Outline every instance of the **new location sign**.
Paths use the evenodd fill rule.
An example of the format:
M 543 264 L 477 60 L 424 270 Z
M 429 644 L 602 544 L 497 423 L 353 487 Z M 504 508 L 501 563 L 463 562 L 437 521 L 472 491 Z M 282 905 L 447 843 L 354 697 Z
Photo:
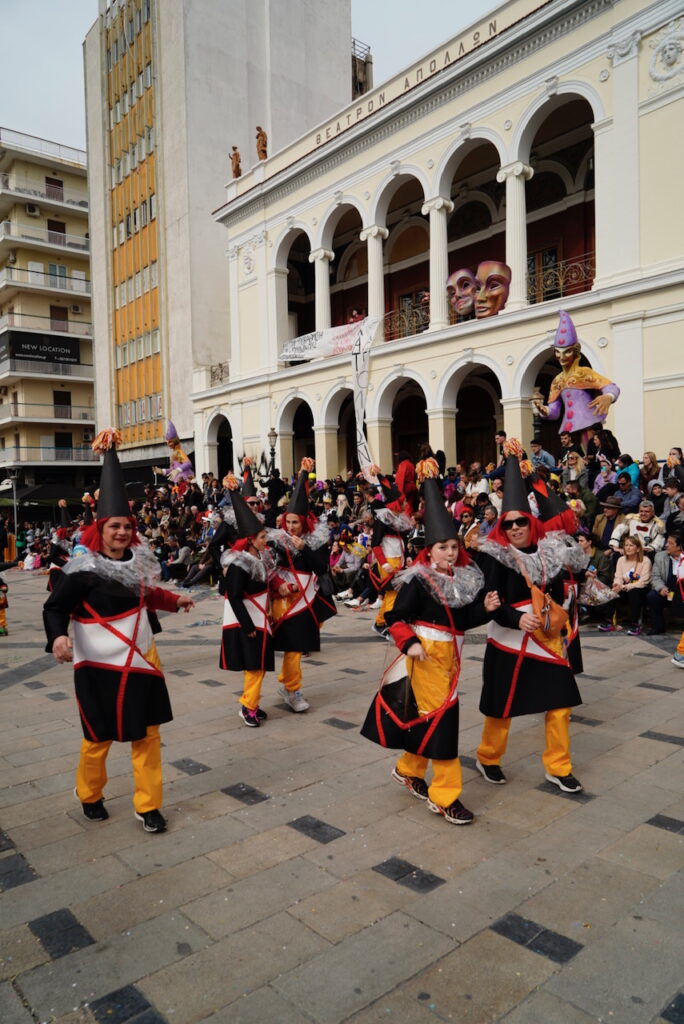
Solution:
M 75 364 L 80 363 L 80 339 L 68 338 L 58 338 L 48 335 L 12 331 L 9 335 L 9 355 L 13 358 L 49 362 L 57 362 Z M 0 352 L 0 358 L 4 353 Z

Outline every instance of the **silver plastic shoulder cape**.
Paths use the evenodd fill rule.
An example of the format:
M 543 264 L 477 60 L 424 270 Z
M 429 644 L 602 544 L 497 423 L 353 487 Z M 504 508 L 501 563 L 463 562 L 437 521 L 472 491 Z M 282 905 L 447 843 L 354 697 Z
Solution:
M 478 542 L 478 551 L 489 555 L 506 567 L 520 573 L 522 566 L 532 582 L 538 584 L 552 580 L 565 568 L 576 569 L 584 568 L 589 564 L 587 556 L 583 553 L 576 542 L 562 531 L 557 531 L 549 534 L 538 543 L 537 550 L 533 552 L 524 552 L 509 546 L 505 546 L 486 538 Z
M 375 511 L 375 517 L 387 527 L 399 533 L 409 532 L 413 528 L 409 516 L 403 513 L 396 513 L 386 508 Z
M 328 543 L 329 533 L 329 529 L 325 523 L 318 521 L 313 531 L 302 535 L 305 545 L 312 550 L 316 550 Z M 288 551 L 293 555 L 297 554 L 298 550 L 292 542 L 292 536 L 283 529 L 271 528 L 267 530 L 268 540 L 280 548 Z
M 485 581 L 482 571 L 474 564 L 462 567 L 455 567 L 451 577 L 423 564 L 416 564 L 394 575 L 392 586 L 397 589 L 415 578 L 434 599 L 453 608 L 459 608 L 473 603 L 484 588 Z
M 62 572 L 69 575 L 82 572 L 94 573 L 104 581 L 113 581 L 123 585 L 137 593 L 142 579 L 145 589 L 149 589 L 158 586 L 161 578 L 161 568 L 158 560 L 149 549 L 142 545 L 130 548 L 131 558 L 124 560 L 110 559 L 98 553 L 89 551 L 71 558 L 63 568 Z
M 225 508 L 223 515 L 223 521 L 233 528 L 237 529 L 237 523 L 234 509 L 231 505 Z M 265 521 L 265 517 L 263 513 L 254 512 L 254 514 L 258 520 L 262 523 Z
M 257 557 L 246 551 L 234 551 L 230 550 L 223 553 L 220 560 L 222 567 L 227 568 L 234 565 L 244 570 L 254 581 L 265 582 L 268 574 L 273 570 L 273 556 L 267 550 L 262 553 L 261 557 Z

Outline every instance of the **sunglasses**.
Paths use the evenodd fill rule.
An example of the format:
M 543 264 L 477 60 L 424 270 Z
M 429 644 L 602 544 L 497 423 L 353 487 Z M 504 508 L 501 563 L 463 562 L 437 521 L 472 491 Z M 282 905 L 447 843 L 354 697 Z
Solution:
M 472 514 L 470 513 L 465 513 L 461 514 L 460 519 L 468 519 L 472 518 Z
M 252 501 L 247 501 L 247 505 L 254 507 L 260 506 L 261 502 L 259 501 L 254 500 Z
M 509 531 L 516 527 L 522 528 L 528 525 L 528 520 L 524 517 L 520 517 L 513 520 L 507 520 L 503 521 L 502 526 L 504 530 Z

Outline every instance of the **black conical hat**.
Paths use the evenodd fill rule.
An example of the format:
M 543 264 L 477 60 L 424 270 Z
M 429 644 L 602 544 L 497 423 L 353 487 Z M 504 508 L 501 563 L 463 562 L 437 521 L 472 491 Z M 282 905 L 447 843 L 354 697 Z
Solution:
M 530 513 L 530 509 L 527 491 L 521 472 L 518 459 L 515 455 L 509 454 L 506 459 L 504 478 L 504 491 L 502 504 L 501 515 L 515 511 Z
M 83 526 L 90 526 L 93 521 L 93 512 L 92 505 L 88 502 L 84 503 L 83 518 Z
M 387 477 L 381 476 L 379 480 L 382 489 L 387 503 L 391 503 L 401 499 L 402 495 L 395 482 L 389 480 Z
M 69 514 L 68 506 L 65 504 L 59 506 L 60 510 L 60 527 L 65 528 L 69 528 L 71 525 L 71 518 Z
M 449 511 L 444 504 L 444 496 L 437 480 L 433 478 L 427 478 L 422 485 L 422 494 L 424 502 L 424 509 L 423 520 L 424 524 L 425 546 L 428 547 L 435 543 L 458 538 L 458 527 Z
M 307 488 L 308 478 L 308 472 L 303 469 L 299 472 L 299 476 L 286 509 L 286 514 L 291 514 L 306 517 L 309 511 L 308 492 Z
M 542 522 L 547 522 L 557 516 L 568 510 L 568 505 L 555 490 L 543 481 L 537 481 L 533 486 L 532 490 L 536 500 L 539 511 L 539 517 Z
M 248 497 L 252 498 L 256 496 L 256 489 L 251 468 L 250 466 L 246 466 L 244 470 L 242 492 L 242 496 L 246 498 Z
M 252 537 L 259 533 L 264 527 L 262 522 L 250 508 L 247 504 L 242 495 L 237 491 L 231 491 L 231 497 L 233 512 L 234 510 L 237 531 L 240 538 Z
M 102 452 L 105 445 L 109 446 L 104 451 L 103 463 L 101 471 L 97 509 L 97 516 L 98 520 L 114 517 L 129 517 L 131 513 L 125 486 L 122 468 L 119 461 L 116 446 L 118 435 L 114 436 L 115 431 L 103 431 L 100 436 L 105 435 L 105 439 L 94 450 Z M 97 438 L 94 446 L 99 442 Z

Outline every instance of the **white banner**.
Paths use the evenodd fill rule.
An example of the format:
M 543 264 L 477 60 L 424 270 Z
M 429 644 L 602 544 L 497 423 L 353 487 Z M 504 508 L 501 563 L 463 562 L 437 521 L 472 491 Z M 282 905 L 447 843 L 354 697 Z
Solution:
M 280 357 L 284 361 L 298 361 L 337 355 L 351 352 L 358 334 L 367 320 L 365 320 L 309 333 L 290 340 L 286 342 Z

